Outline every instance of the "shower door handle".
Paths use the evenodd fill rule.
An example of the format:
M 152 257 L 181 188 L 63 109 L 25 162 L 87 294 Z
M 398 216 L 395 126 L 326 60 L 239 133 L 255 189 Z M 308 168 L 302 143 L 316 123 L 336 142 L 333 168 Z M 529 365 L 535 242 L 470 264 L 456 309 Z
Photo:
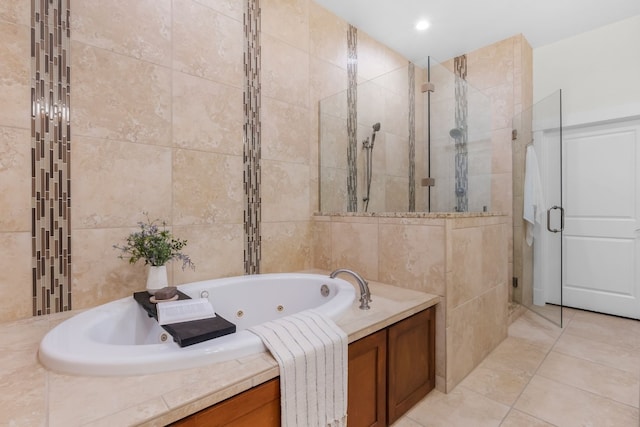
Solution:
M 550 232 L 556 233 L 561 232 L 564 230 L 564 208 L 560 206 L 554 206 L 547 210 L 547 230 Z M 552 229 L 550 225 L 551 219 L 551 211 L 554 210 L 560 210 L 560 229 Z

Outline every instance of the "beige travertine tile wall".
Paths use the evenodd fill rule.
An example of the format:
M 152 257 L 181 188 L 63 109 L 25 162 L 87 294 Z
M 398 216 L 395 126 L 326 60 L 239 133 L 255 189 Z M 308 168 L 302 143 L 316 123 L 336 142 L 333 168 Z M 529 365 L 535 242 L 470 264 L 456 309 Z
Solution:
M 358 75 L 357 102 L 357 187 L 358 210 L 364 210 L 363 199 L 366 193 L 364 139 L 371 139 L 373 123 L 381 123 L 380 131 L 376 135 L 373 157 L 373 172 L 368 212 L 400 212 L 409 210 L 409 148 L 409 79 L 408 60 L 374 40 L 363 31 L 357 30 Z M 346 92 L 341 92 L 322 99 L 320 125 L 321 141 L 320 152 L 322 169 L 321 210 L 325 212 L 339 212 L 347 210 L 347 155 L 348 138 L 346 126 L 347 112 Z M 424 70 L 416 66 L 415 76 L 416 122 L 416 176 L 420 177 L 424 158 L 424 99 L 420 89 L 425 77 Z
M 72 4 L 71 58 L 72 94 L 72 291 L 74 308 L 92 307 L 143 288 L 147 269 L 142 265 L 130 265 L 119 259 L 112 245 L 118 243 L 144 219 L 142 212 L 166 220 L 178 236 L 190 240 L 186 250 L 198 267 L 184 272 L 175 263 L 170 273 L 172 283 L 243 274 L 243 107 L 244 1 L 142 0 L 136 2 L 88 0 Z M 317 209 L 318 100 L 346 89 L 346 39 L 347 23 L 309 0 L 262 0 L 262 272 L 299 270 L 311 267 L 311 213 Z M 0 4 L 0 74 L 0 201 L 3 205 L 0 220 L 0 291 L 14 295 L 0 304 L 0 322 L 31 316 L 30 178 L 30 2 L 10 0 Z
M 126 295 L 144 286 L 145 268 L 118 260 L 112 246 L 134 229 L 143 211 L 167 220 L 178 236 L 189 239 L 188 251 L 198 266 L 195 272 L 173 266 L 172 283 L 243 274 L 242 106 L 243 84 L 243 1 L 152 0 L 103 2 L 89 0 L 72 4 L 72 169 L 73 307 L 90 307 Z M 346 89 L 347 23 L 309 0 L 262 0 L 263 241 L 263 272 L 286 271 L 325 266 L 333 253 L 325 240 L 312 241 L 311 213 L 318 209 L 318 100 Z M 0 197 L 2 208 L 0 219 L 0 290 L 15 296 L 0 303 L 0 321 L 27 317 L 31 314 L 29 86 L 29 3 L 13 0 L 0 4 L 0 72 L 4 77 L 0 83 Z M 445 281 L 442 261 L 432 252 L 431 243 L 445 238 L 443 230 L 431 224 L 411 236 L 399 253 L 414 254 L 421 249 L 431 265 L 419 274 L 418 257 L 403 264 L 387 265 L 390 248 L 364 259 L 337 259 L 366 274 L 382 266 L 380 280 L 406 283 L 416 275 L 428 292 L 442 291 Z M 390 72 L 406 65 L 407 61 L 359 31 L 359 74 L 361 81 L 385 75 L 405 79 Z M 510 171 L 501 158 L 495 157 L 494 164 L 500 174 L 494 178 L 495 210 L 511 211 Z M 355 221 L 336 226 L 357 230 L 364 250 L 370 250 L 371 229 L 379 228 L 385 242 L 405 225 L 392 222 L 379 225 Z M 508 90 L 496 79 L 486 85 L 500 105 L 512 103 L 513 108 L 495 107 L 506 117 L 515 110 L 517 95 L 526 106 L 525 91 Z M 521 56 L 511 64 L 514 78 L 506 82 L 528 82 L 528 44 L 520 37 Z M 497 123 L 495 144 L 505 151 L 495 156 L 506 156 L 505 130 L 508 126 L 505 119 Z M 385 129 L 405 120 L 385 117 Z M 498 61 L 478 52 L 478 63 Z M 514 59 L 518 37 L 510 39 Z M 519 75 L 516 62 L 522 63 Z
M 355 270 L 367 279 L 443 296 L 443 302 L 436 307 L 436 385 L 440 391 L 449 392 L 507 336 L 507 285 L 508 233 L 511 226 L 508 216 L 470 216 L 463 214 L 427 214 L 404 218 L 401 213 L 397 217 L 383 216 L 332 215 L 314 217 L 314 259 L 316 267 L 328 270 L 347 268 Z
M 533 51 L 525 37 L 519 34 L 467 54 L 468 73 L 467 78 L 468 83 L 491 100 L 491 144 L 492 148 L 491 171 L 491 210 L 507 213 L 512 219 L 513 226 L 509 233 L 508 239 L 510 246 L 508 253 L 509 261 L 508 279 L 514 276 L 522 277 L 522 240 L 523 234 L 521 212 L 517 213 L 517 208 L 522 206 L 522 188 L 524 165 L 524 152 L 513 151 L 518 148 L 511 140 L 512 123 L 514 116 L 533 105 Z M 453 71 L 453 60 L 442 63 L 445 68 Z M 509 299 L 513 288 L 509 285 Z M 517 248 L 514 252 L 514 241 Z
M 511 140 L 512 121 L 515 115 L 530 107 L 533 101 L 533 51 L 525 37 L 520 34 L 468 54 L 468 81 L 491 99 L 492 133 L 492 210 L 509 213 L 513 222 L 513 228 L 509 230 L 508 240 L 510 244 L 508 253 L 509 261 L 508 279 L 514 276 L 514 266 L 513 235 L 518 240 L 522 240 L 522 218 L 514 214 L 514 197 L 516 204 L 523 205 L 517 199 L 516 189 L 522 187 L 522 179 L 518 185 L 514 177 L 522 176 L 524 161 L 513 164 L 512 159 L 514 144 Z M 509 285 L 509 300 L 513 288 Z
M 0 164 L 0 292 L 7 296 L 0 305 L 0 320 L 16 319 L 30 316 L 32 311 L 31 262 L 31 147 L 30 138 L 31 114 L 29 102 L 30 96 L 30 2 L 11 0 L 0 4 L 0 71 Z

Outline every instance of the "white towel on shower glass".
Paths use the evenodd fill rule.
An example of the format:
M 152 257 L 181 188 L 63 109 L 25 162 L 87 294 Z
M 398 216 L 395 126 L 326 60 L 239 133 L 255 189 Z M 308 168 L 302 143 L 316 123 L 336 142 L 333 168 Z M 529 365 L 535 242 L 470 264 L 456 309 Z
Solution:
M 251 327 L 249 331 L 259 336 L 278 363 L 280 368 L 281 410 L 282 426 L 291 427 L 301 426 L 336 427 L 346 426 L 348 342 L 347 335 L 329 318 L 313 310 L 309 310 Z
M 531 143 L 526 150 L 526 154 L 524 188 L 524 195 L 523 218 L 526 222 L 526 241 L 529 246 L 532 246 L 535 226 L 543 223 L 543 215 L 546 209 L 545 206 L 538 161 L 533 145 Z

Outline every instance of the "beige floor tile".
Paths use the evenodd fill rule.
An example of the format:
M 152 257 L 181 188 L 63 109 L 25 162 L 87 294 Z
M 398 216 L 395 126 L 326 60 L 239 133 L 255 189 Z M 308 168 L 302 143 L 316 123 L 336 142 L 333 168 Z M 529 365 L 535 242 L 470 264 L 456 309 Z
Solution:
M 567 333 L 562 335 L 553 347 L 553 351 L 564 354 L 581 358 L 626 371 L 640 378 L 640 351 L 634 350 L 596 341 Z
M 394 427 L 423 427 L 423 424 L 421 424 L 413 420 L 407 416 L 404 416 L 391 425 Z
M 637 376 L 631 375 L 627 372 L 614 368 L 571 356 L 566 355 L 552 351 L 547 357 L 536 374 L 541 376 L 594 393 L 631 406 L 638 407 L 640 381 Z
M 538 345 L 532 345 L 529 341 L 515 337 L 508 337 L 479 365 L 484 367 L 496 369 L 504 367 L 522 371 L 532 375 L 539 367 L 548 351 L 542 351 Z
M 638 409 L 611 400 L 537 375 L 531 381 L 516 403 L 514 408 L 555 425 L 565 427 L 597 426 L 602 427 L 636 427 L 638 423 Z
M 510 325 L 508 332 L 508 336 L 519 338 L 536 347 L 542 351 L 548 351 L 553 345 L 562 332 L 562 329 L 543 318 L 532 312 L 528 311 Z
M 555 426 L 539 419 L 514 409 L 512 409 L 507 416 L 500 426 L 501 427 L 555 427 Z
M 480 394 L 498 402 L 509 406 L 513 405 L 528 383 L 532 376 L 524 371 L 504 367 L 490 368 L 479 366 L 461 382 L 461 385 Z
M 598 342 L 616 346 L 633 351 L 640 351 L 640 321 L 616 317 L 602 314 L 583 311 L 578 311 L 565 329 L 565 333 L 589 339 Z
M 407 413 L 408 417 L 426 427 L 488 427 L 499 426 L 508 411 L 509 407 L 494 401 L 460 385 L 447 395 L 435 390 L 430 393 L 427 397 Z

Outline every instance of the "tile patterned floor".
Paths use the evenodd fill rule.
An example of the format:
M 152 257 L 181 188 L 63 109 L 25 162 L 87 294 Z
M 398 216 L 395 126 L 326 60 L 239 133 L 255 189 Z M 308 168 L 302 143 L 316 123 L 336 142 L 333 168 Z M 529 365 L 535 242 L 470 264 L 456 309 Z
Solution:
M 565 326 L 562 330 L 528 310 L 510 326 L 508 337 L 472 372 L 449 394 L 433 391 L 394 425 L 394 427 L 550 427 L 592 426 L 597 427 L 640 427 L 639 414 L 640 392 L 640 321 L 625 319 L 577 310 L 565 309 Z

